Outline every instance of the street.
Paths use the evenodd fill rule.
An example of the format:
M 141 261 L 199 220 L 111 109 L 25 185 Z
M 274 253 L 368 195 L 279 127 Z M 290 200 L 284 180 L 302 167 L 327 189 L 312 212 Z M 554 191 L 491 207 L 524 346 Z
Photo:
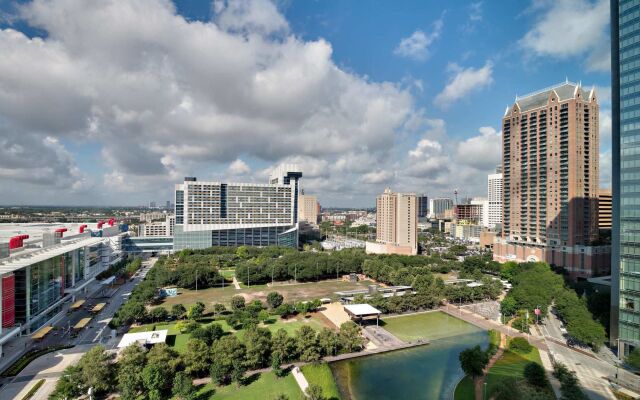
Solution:
M 615 378 L 617 370 L 620 382 L 636 391 L 640 389 L 639 385 L 640 377 L 621 368 L 618 369 L 611 361 L 609 356 L 605 361 L 602 356 L 594 353 L 591 349 L 582 347 L 569 347 L 566 343 L 567 339 L 563 336 L 562 323 L 551 311 L 547 317 L 542 320 L 539 328 L 545 339 L 550 353 L 555 360 L 563 363 L 570 369 L 576 372 L 577 376 L 587 395 L 592 399 L 615 399 L 609 385 L 608 378 Z

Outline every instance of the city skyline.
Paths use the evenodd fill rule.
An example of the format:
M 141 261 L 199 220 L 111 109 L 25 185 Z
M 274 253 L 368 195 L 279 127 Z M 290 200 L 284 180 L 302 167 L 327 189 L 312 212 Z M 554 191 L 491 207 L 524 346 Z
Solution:
M 493 4 L 485 1 L 451 5 L 424 2 L 405 3 L 389 11 L 390 4 L 363 8 L 355 4 L 274 3 L 259 1 L 174 4 L 148 0 L 133 7 L 124 3 L 107 3 L 92 9 L 73 2 L 32 2 L 0 5 L 0 47 L 11 56 L 0 62 L 0 87 L 11 89 L 0 98 L 0 131 L 2 138 L 0 176 L 4 204 L 134 205 L 170 198 L 170 184 L 192 174 L 211 181 L 263 182 L 269 169 L 282 162 L 297 162 L 306 174 L 301 186 L 326 206 L 372 206 L 376 195 L 392 182 L 396 190 L 452 197 L 455 182 L 462 198 L 486 194 L 486 177 L 500 160 L 500 119 L 505 106 L 518 95 L 568 79 L 582 82 L 584 87 L 595 85 L 600 97 L 602 185 L 610 181 L 610 76 L 608 62 L 608 2 L 573 1 Z M 576 33 L 557 35 L 552 28 L 562 20 L 581 28 Z M 246 88 L 244 95 L 228 89 L 228 85 Z M 19 102 L 11 95 L 12 91 L 23 94 Z M 145 49 L 144 62 L 140 62 L 140 49 Z M 98 22 L 110 29 L 97 31 Z M 64 25 L 57 16 L 65 14 Z M 127 41 L 116 39 L 131 34 Z

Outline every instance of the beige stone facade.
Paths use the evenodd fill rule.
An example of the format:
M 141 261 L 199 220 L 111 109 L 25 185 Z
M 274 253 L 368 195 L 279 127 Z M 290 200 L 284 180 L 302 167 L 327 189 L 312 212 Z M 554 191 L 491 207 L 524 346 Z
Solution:
M 307 223 L 316 225 L 318 222 L 319 208 L 319 204 L 315 195 L 309 195 L 301 194 L 298 198 L 298 220 L 307 222 Z
M 417 228 L 417 214 L 418 212 L 416 195 L 412 193 L 394 193 L 388 187 L 383 194 L 377 197 L 376 205 L 377 209 L 376 226 L 377 226 L 376 237 L 376 243 L 383 244 L 390 246 L 384 246 L 384 251 L 393 253 L 404 254 L 417 254 L 417 239 L 418 235 Z M 381 252 L 382 246 L 375 246 L 371 246 L 371 252 Z M 376 251 L 372 250 L 376 247 Z

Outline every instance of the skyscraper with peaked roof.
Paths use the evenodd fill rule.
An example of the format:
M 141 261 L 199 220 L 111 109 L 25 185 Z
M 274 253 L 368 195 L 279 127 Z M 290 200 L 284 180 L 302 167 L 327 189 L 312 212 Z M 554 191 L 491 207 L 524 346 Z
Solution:
M 599 183 L 599 108 L 595 88 L 585 89 L 580 84 L 567 81 L 516 99 L 515 103 L 506 110 L 502 120 L 503 140 L 503 219 L 502 239 L 494 246 L 495 258 L 499 261 L 543 261 L 565 268 L 572 277 L 586 277 L 608 273 L 610 246 L 591 246 L 598 240 L 598 210 L 597 203 Z

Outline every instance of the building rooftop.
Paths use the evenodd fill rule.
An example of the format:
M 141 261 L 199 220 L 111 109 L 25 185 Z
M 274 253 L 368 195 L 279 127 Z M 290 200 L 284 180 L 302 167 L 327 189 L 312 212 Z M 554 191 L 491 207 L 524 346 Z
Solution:
M 588 99 L 591 91 L 587 91 L 583 89 L 580 83 L 576 83 L 565 81 L 565 82 L 522 96 L 517 96 L 515 102 L 518 106 L 521 112 L 524 112 L 545 106 L 552 91 L 555 92 L 559 99 L 559 101 L 565 101 L 574 98 L 577 90 L 579 90 L 581 95 L 584 99 Z M 506 115 L 509 111 L 508 108 Z
M 155 331 L 132 333 L 128 333 L 123 336 L 117 347 L 122 348 L 128 347 L 130 345 L 135 343 L 139 343 L 143 345 L 161 343 L 165 343 L 168 331 L 169 330 L 159 330 Z
M 356 316 L 361 316 L 378 315 L 382 312 L 368 304 L 352 304 L 350 305 L 345 305 L 344 308 L 347 313 Z
M 0 259 L 0 274 L 5 273 L 12 272 L 25 267 L 48 259 L 85 246 L 89 246 L 97 244 L 107 240 L 106 238 L 94 237 L 83 237 L 78 239 L 68 240 L 56 245 L 43 248 L 26 249 L 21 251 L 16 252 L 9 257 L 4 259 Z

